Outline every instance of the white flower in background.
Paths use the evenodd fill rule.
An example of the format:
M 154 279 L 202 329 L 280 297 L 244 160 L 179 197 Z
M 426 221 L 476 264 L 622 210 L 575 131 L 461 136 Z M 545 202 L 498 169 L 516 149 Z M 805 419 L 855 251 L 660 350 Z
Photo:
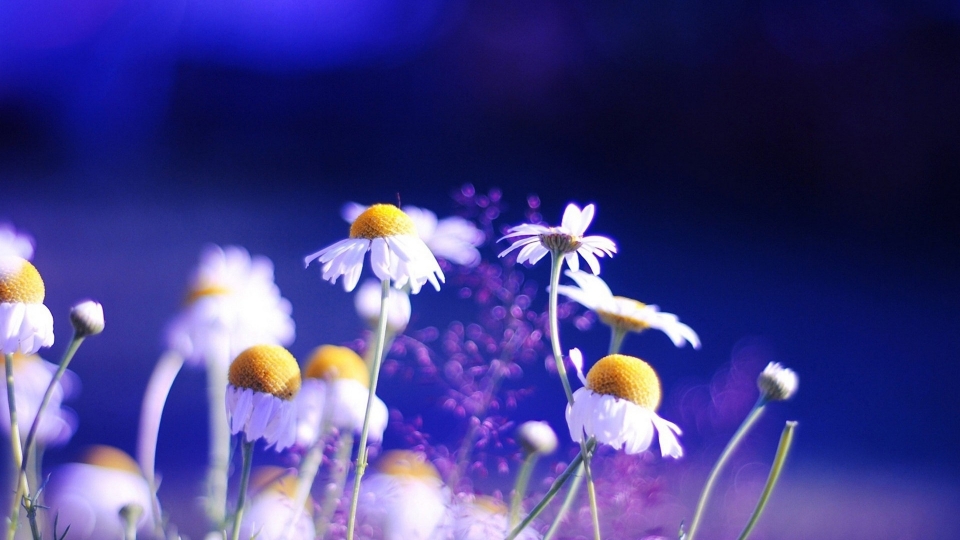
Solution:
M 53 318 L 49 310 L 43 303 L 45 292 L 44 283 L 37 269 L 27 260 L 15 255 L 0 255 L 0 354 L 12 354 L 19 351 L 27 355 L 35 353 L 42 347 L 49 347 L 54 343 Z
M 780 401 L 790 399 L 796 392 L 798 388 L 798 376 L 793 370 L 784 367 L 780 364 L 775 362 L 770 362 L 758 377 L 758 387 L 763 398 L 768 401 Z
M 420 207 L 407 205 L 400 208 L 412 220 L 418 234 L 436 257 L 464 266 L 476 266 L 480 261 L 480 253 L 476 248 L 484 242 L 486 236 L 471 222 L 457 215 L 439 220 L 434 212 Z M 352 202 L 344 205 L 341 210 L 342 218 L 350 223 L 354 222 L 368 207 Z
M 13 357 L 13 370 L 16 383 L 15 392 L 18 420 L 21 430 L 29 431 L 41 402 L 58 366 L 48 362 L 36 355 L 25 356 L 16 352 Z M 62 406 L 63 400 L 74 395 L 79 383 L 74 373 L 67 370 L 55 386 L 49 402 L 41 419 L 36 436 L 38 443 L 44 446 L 56 446 L 64 444 L 69 441 L 77 428 L 77 416 L 73 411 Z M 6 385 L 0 385 L 0 426 L 9 436 L 10 424 Z M 0 365 L 5 364 L 5 358 L 0 355 Z
M 361 485 L 359 510 L 363 519 L 382 529 L 384 540 L 431 540 L 443 538 L 449 519 L 448 507 L 450 503 L 448 491 L 444 486 L 435 467 L 420 454 L 411 451 L 393 450 L 383 454 L 375 465 L 375 472 L 366 477 Z
M 549 227 L 538 224 L 522 224 L 512 228 L 499 240 L 516 239 L 511 246 L 498 255 L 502 257 L 515 250 L 520 249 L 516 259 L 518 263 L 528 262 L 534 264 L 547 254 L 553 252 L 563 257 L 571 270 L 579 270 L 579 256 L 585 260 L 593 273 L 598 275 L 600 268 L 597 257 L 612 256 L 618 249 L 611 239 L 601 236 L 583 236 L 593 218 L 595 210 L 594 204 L 589 204 L 581 211 L 579 207 L 572 203 L 567 206 L 560 227 Z
M 564 285 L 558 286 L 557 291 L 594 312 L 602 322 L 619 332 L 640 332 L 652 328 L 664 332 L 678 348 L 688 342 L 695 348 L 700 349 L 700 341 L 695 331 L 685 324 L 681 323 L 676 315 L 659 311 L 658 305 L 650 305 L 628 298 L 613 295 L 609 287 L 600 277 L 581 271 L 569 271 L 565 272 L 579 287 Z
M 278 452 L 294 444 L 296 433 L 296 409 L 293 399 L 301 387 L 300 368 L 293 356 L 284 348 L 276 345 L 256 345 L 240 353 L 230 366 L 226 396 L 226 406 L 228 421 L 233 436 L 242 431 L 248 443 L 263 438 L 268 446 L 273 445 Z
M 370 373 L 364 361 L 351 349 L 332 345 L 324 345 L 314 350 L 303 374 L 303 385 L 295 400 L 297 411 L 297 443 L 304 447 L 312 446 L 331 426 L 343 431 L 361 432 L 369 394 Z M 375 396 L 367 435 L 372 442 L 380 441 L 388 422 L 388 410 L 383 401 Z
M 517 440 L 527 454 L 534 454 L 547 455 L 553 453 L 556 449 L 558 445 L 558 440 L 556 435 L 549 423 L 542 421 L 526 421 L 518 427 L 516 432 Z
M 453 528 L 452 540 L 483 540 L 506 537 L 512 529 L 509 525 L 507 506 L 500 500 L 485 496 L 480 496 L 457 503 L 454 511 L 455 517 Z M 528 526 L 516 538 L 522 540 L 535 540 L 542 537 Z
M 293 502 L 296 490 L 296 476 L 289 471 L 278 467 L 262 467 L 253 471 L 251 482 L 253 497 L 244 514 L 240 528 L 239 537 L 243 539 L 254 538 L 258 540 L 314 540 L 316 533 L 312 518 L 312 510 L 313 502 L 308 500 L 303 509 L 297 513 Z M 296 521 L 291 528 L 289 523 L 296 517 Z
M 372 279 L 368 279 L 361 285 L 354 298 L 355 307 L 358 314 L 370 327 L 375 329 L 379 321 L 381 294 L 381 288 L 380 283 Z M 409 297 L 405 291 L 391 287 L 390 292 L 387 315 L 387 329 L 396 335 L 405 329 L 411 316 L 411 305 Z
M 119 513 L 124 506 L 137 505 L 143 511 L 137 522 L 139 531 L 146 533 L 152 529 L 153 516 L 151 491 L 136 462 L 124 452 L 115 448 L 97 445 L 87 452 L 81 462 L 61 465 L 53 471 L 43 492 L 43 502 L 47 509 L 40 513 L 46 516 L 47 526 L 46 531 L 53 531 L 54 518 L 57 518 L 57 533 L 62 534 L 69 525 L 66 538 L 73 540 L 99 540 L 124 538 L 124 524 Z
M 19 257 L 28 260 L 32 259 L 34 252 L 34 242 L 32 237 L 23 233 L 18 233 L 14 227 L 8 223 L 0 223 L 0 257 L 11 255 Z
M 247 348 L 257 344 L 289 345 L 295 337 L 295 326 L 290 316 L 291 306 L 289 301 L 281 297 L 279 289 L 274 282 L 273 265 L 268 258 L 261 256 L 252 257 L 242 248 L 234 246 L 223 247 L 209 246 L 201 255 L 200 264 L 192 278 L 184 309 L 171 323 L 167 331 L 168 347 L 182 355 L 187 361 L 197 365 L 210 361 L 222 363 L 224 370 L 229 360 Z
M 599 360 L 590 370 L 585 379 L 582 372 L 583 359 L 579 349 L 571 349 L 570 356 L 585 387 L 579 389 L 573 394 L 574 402 L 566 408 L 566 419 L 573 441 L 580 442 L 585 438 L 594 437 L 600 443 L 608 444 L 618 450 L 622 448 L 628 454 L 635 454 L 647 450 L 651 445 L 655 430 L 659 435 L 661 455 L 677 458 L 683 455 L 683 450 L 677 438 L 681 431 L 678 426 L 658 416 L 655 412 L 660 403 L 661 391 L 659 378 L 651 366 L 639 358 L 617 354 L 607 356 Z
M 344 289 L 349 292 L 353 290 L 358 282 L 366 252 L 370 251 L 371 266 L 376 276 L 382 280 L 390 279 L 397 288 L 409 285 L 414 294 L 418 293 L 424 283 L 429 281 L 437 291 L 440 287 L 439 282 L 444 280 L 444 275 L 431 251 L 418 235 L 414 222 L 401 209 L 389 204 L 374 204 L 357 217 L 350 226 L 349 238 L 342 240 L 306 257 L 304 261 L 307 266 L 315 259 L 322 264 L 322 277 L 332 283 L 342 276 Z

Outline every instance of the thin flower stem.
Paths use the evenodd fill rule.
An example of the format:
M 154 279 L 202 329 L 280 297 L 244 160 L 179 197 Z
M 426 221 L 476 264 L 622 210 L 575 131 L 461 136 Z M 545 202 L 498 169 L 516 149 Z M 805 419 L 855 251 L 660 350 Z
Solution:
M 511 501 L 510 518 L 509 524 L 511 528 L 519 522 L 519 515 L 522 505 L 523 498 L 527 489 L 531 475 L 539 455 L 537 452 L 530 452 L 526 457 L 519 471 Z
M 390 286 L 390 280 L 385 278 L 382 282 L 381 304 L 377 332 L 374 360 L 370 373 L 370 386 L 365 415 L 360 437 L 354 485 L 348 517 L 347 540 L 353 540 L 356 521 L 356 513 L 360 490 L 361 481 L 367 466 L 367 443 L 370 419 L 374 401 L 376 397 L 376 391 L 386 338 L 386 334 Z
M 583 466 L 587 482 L 587 486 L 593 526 L 594 540 L 601 540 L 599 522 L 599 515 L 596 497 L 596 493 L 592 475 L 591 461 L 592 459 L 592 451 L 588 449 L 588 443 L 585 441 L 581 441 L 581 452 L 584 456 L 583 462 Z M 590 442 L 594 442 L 592 438 Z
M 771 494 L 777 483 L 792 444 L 795 429 L 797 425 L 797 421 L 787 421 L 781 435 L 775 458 L 766 483 L 753 513 L 738 540 L 746 540 L 761 516 L 769 499 Z
M 559 339 L 559 334 L 557 310 L 558 296 L 558 291 L 560 272 L 564 260 L 562 254 L 555 252 L 551 252 L 552 261 L 549 296 L 549 312 L 548 312 L 552 350 L 556 364 L 569 406 L 573 404 L 573 397 L 566 371 L 563 358 L 562 350 Z
M 19 471 L 23 461 L 23 456 L 19 429 L 17 421 L 17 415 L 13 366 L 13 353 L 5 353 L 5 367 L 10 423 L 10 435 L 14 468 Z M 18 474 L 18 483 L 12 500 L 8 521 L 7 540 L 13 540 L 18 526 L 21 499 L 27 488 L 23 475 Z
M 694 516 L 684 540 L 693 540 L 700 524 L 707 503 L 721 471 L 737 447 L 762 414 L 767 402 L 761 397 L 740 426 L 726 446 L 715 464 L 709 475 L 698 502 Z
M 241 445 L 243 462 L 236 511 L 234 517 L 233 529 L 231 539 L 238 540 L 245 505 L 253 454 L 254 442 L 244 440 Z M 240 437 L 246 437 L 241 434 Z
M 615 326 L 611 326 L 611 338 L 608 351 L 608 355 L 616 354 L 620 352 L 623 341 L 626 335 L 626 331 Z
M 225 511 L 227 498 L 228 473 L 231 453 L 230 442 L 231 436 L 224 408 L 226 391 L 228 382 L 229 342 L 226 337 L 222 336 L 218 347 L 214 347 L 216 358 L 206 358 L 209 431 L 209 459 L 206 483 L 206 513 L 212 530 L 222 530 L 226 517 Z
M 583 478 L 583 474 L 578 472 L 574 477 L 570 484 L 567 494 L 562 505 L 549 529 L 542 540 L 550 540 L 556 533 L 565 516 L 571 507 L 579 491 Z M 580 468 L 582 469 L 582 463 Z
M 346 475 L 349 468 L 349 457 L 352 450 L 354 438 L 352 433 L 346 432 L 341 436 L 338 449 L 331 466 L 331 477 L 324 494 L 321 508 L 315 521 L 316 539 L 322 539 L 339 504 L 345 485 Z
M 140 517 L 143 513 L 143 508 L 135 504 L 129 504 L 122 507 L 119 512 L 124 524 L 124 540 L 136 540 L 137 536 L 137 523 Z

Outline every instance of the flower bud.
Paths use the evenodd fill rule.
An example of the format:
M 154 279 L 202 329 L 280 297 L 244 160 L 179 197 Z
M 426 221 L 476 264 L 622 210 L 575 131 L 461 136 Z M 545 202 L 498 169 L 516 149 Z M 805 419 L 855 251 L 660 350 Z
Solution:
M 780 364 L 775 362 L 770 362 L 759 376 L 757 383 L 761 393 L 762 398 L 768 401 L 778 401 L 790 399 L 796 392 L 798 387 L 798 377 L 796 373 L 790 369 L 784 367 Z
M 529 421 L 520 425 L 517 430 L 517 437 L 520 444 L 529 455 L 534 453 L 545 455 L 553 453 L 556 449 L 558 444 L 558 440 L 555 433 L 547 422 L 539 421 Z
M 101 304 L 91 300 L 86 300 L 74 306 L 70 312 L 70 321 L 76 333 L 77 337 L 85 337 L 95 335 L 101 333 L 105 326 L 103 310 Z

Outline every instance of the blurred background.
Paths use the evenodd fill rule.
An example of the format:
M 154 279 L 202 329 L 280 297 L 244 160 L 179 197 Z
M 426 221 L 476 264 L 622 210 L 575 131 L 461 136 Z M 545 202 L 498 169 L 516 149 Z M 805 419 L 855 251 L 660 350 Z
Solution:
M 615 237 L 622 251 L 602 269 L 612 288 L 677 314 L 700 334 L 702 350 L 676 349 L 661 335 L 634 337 L 626 344 L 660 369 L 666 391 L 707 383 L 744 344 L 761 344 L 761 359 L 782 361 L 800 372 L 800 393 L 766 421 L 769 454 L 783 419 L 800 420 L 796 448 L 770 513 L 805 538 L 900 538 L 959 536 L 958 495 L 960 271 L 960 8 L 954 1 L 731 1 L 621 2 L 321 0 L 87 0 L 5 0 L 0 6 L 0 220 L 32 234 L 58 336 L 48 360 L 55 361 L 68 339 L 67 308 L 87 296 L 104 303 L 108 330 L 83 346 L 74 365 L 84 387 L 73 403 L 81 425 L 69 447 L 48 452 L 48 464 L 71 460 L 84 444 L 103 443 L 134 451 L 140 396 L 163 345 L 163 327 L 179 309 L 190 273 L 206 243 L 238 244 L 274 260 L 278 286 L 293 305 L 298 337 L 291 350 L 300 358 L 319 343 L 353 341 L 364 326 L 352 313 L 352 297 L 320 280 L 317 268 L 303 269 L 302 258 L 347 233 L 338 211 L 343 202 L 394 202 L 429 207 L 443 217 L 454 211 L 449 194 L 469 182 L 481 193 L 499 186 L 507 205 L 500 225 L 521 223 L 527 195 L 538 194 L 545 221 L 558 223 L 566 202 L 598 204 L 591 232 Z M 158 463 L 169 485 L 194 486 L 202 476 L 206 435 L 203 374 L 185 371 L 174 386 L 161 433 Z M 425 324 L 444 324 L 447 295 L 426 290 L 413 301 Z M 609 336 L 599 328 L 583 334 L 569 327 L 563 343 L 600 356 Z M 538 372 L 546 405 L 555 404 L 554 426 L 562 426 L 563 396 L 544 372 Z M 547 282 L 546 266 L 529 270 L 531 279 Z

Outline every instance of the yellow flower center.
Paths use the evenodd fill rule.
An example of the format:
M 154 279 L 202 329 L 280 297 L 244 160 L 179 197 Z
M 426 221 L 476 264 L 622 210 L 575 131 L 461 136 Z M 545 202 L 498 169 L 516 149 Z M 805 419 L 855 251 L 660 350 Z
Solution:
M 493 514 L 506 515 L 508 509 L 504 502 L 489 496 L 479 496 L 474 499 L 473 504 L 476 506 Z
M 660 381 L 656 373 L 650 365 L 638 358 L 626 355 L 614 354 L 600 359 L 590 370 L 587 375 L 587 388 L 598 394 L 609 395 L 628 400 L 644 408 L 655 411 L 659 405 L 661 397 Z
M 80 462 L 91 465 L 128 472 L 141 476 L 141 471 L 136 461 L 126 453 L 121 450 L 114 447 L 102 445 L 96 445 L 89 448 L 84 454 Z
M 245 350 L 238 355 L 229 368 L 228 381 L 234 387 L 250 389 L 256 392 L 267 393 L 282 399 L 289 400 L 299 391 L 301 384 L 300 369 L 295 359 L 285 348 L 275 345 L 256 345 Z
M 412 451 L 402 450 L 393 450 L 384 453 L 375 466 L 380 473 L 420 480 L 440 480 L 440 475 L 436 468 L 421 454 Z
M 43 281 L 37 269 L 28 261 L 16 256 L 5 256 L 0 258 L 0 303 L 12 303 L 39 304 L 43 302 L 45 295 L 45 289 Z
M 651 327 L 645 321 L 618 313 L 600 309 L 597 309 L 596 313 L 601 322 L 613 328 L 630 332 L 641 332 Z M 627 305 L 637 310 L 641 310 L 647 305 L 635 300 L 615 295 L 614 300 L 619 305 Z
M 193 288 L 189 291 L 184 301 L 184 305 L 190 305 L 202 298 L 206 297 L 224 295 L 230 294 L 231 290 L 221 285 L 211 284 Z
M 324 345 L 315 349 L 304 373 L 304 378 L 327 379 L 352 379 L 357 381 L 369 388 L 370 377 L 368 368 L 365 363 L 356 352 L 346 347 Z
M 417 236 L 416 228 L 410 217 L 394 205 L 388 204 L 374 204 L 357 217 L 350 228 L 350 238 L 373 239 L 400 235 Z
M 582 244 L 581 238 L 564 233 L 548 233 L 539 235 L 539 239 L 542 245 L 551 251 L 563 254 L 575 252 Z
M 33 362 L 40 361 L 41 357 L 38 355 L 25 355 L 19 351 L 14 352 L 12 356 L 14 369 L 26 362 Z M 0 367 L 5 367 L 6 355 L 0 355 Z

